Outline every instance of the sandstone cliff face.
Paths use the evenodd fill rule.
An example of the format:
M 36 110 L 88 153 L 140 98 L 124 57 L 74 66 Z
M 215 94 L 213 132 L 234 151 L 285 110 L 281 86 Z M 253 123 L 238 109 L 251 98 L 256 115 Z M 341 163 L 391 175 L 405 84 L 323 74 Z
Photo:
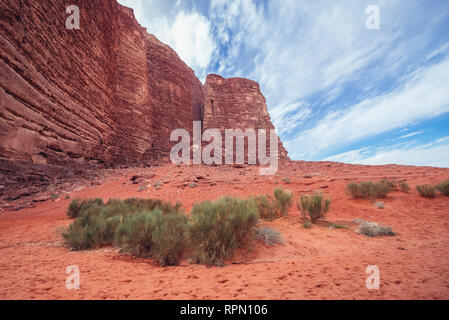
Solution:
M 0 22 L 0 158 L 18 160 L 38 164 L 65 164 L 71 161 L 83 162 L 87 160 L 110 164 L 129 164 L 142 162 L 168 154 L 170 149 L 169 134 L 174 128 L 192 128 L 192 120 L 199 120 L 202 101 L 201 84 L 191 69 L 184 64 L 173 50 L 150 35 L 138 25 L 131 10 L 109 0 L 82 0 L 70 2 L 79 6 L 81 13 L 80 30 L 69 30 L 64 26 L 67 17 L 65 1 L 35 1 L 9 0 L 0 2 L 1 17 Z
M 16 189 L 29 185 L 40 188 L 62 178 L 66 173 L 64 167 L 71 168 L 70 174 L 90 167 L 146 165 L 167 158 L 172 147 L 177 142 L 170 142 L 170 134 L 174 129 L 183 128 L 192 133 L 193 121 L 202 120 L 206 128 L 211 127 L 272 129 L 264 98 L 255 82 L 243 79 L 226 79 L 213 75 L 209 76 L 204 88 L 194 73 L 170 47 L 160 42 L 137 23 L 132 10 L 110 0 L 37 1 L 27 0 L 7 0 L 0 3 L 0 201 L 4 190 Z M 66 29 L 66 7 L 73 4 L 80 8 L 80 29 Z M 285 150 L 281 147 L 281 156 L 286 156 Z
M 269 131 L 274 129 L 268 111 L 265 98 L 261 92 L 258 83 L 251 80 L 240 78 L 234 78 L 226 79 L 218 75 L 212 74 L 207 76 L 203 89 L 205 99 L 204 108 L 202 116 L 204 129 L 215 128 L 222 130 L 229 129 L 241 129 L 244 131 L 248 129 L 267 129 L 267 150 L 269 150 Z M 287 159 L 287 152 L 284 148 L 281 141 L 278 138 L 278 151 L 280 159 Z M 245 162 L 247 157 L 245 156 Z

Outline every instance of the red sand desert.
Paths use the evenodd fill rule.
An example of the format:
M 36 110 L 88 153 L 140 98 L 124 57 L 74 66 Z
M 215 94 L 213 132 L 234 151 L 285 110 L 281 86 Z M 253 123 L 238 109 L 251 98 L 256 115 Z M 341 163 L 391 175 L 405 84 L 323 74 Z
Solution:
M 276 175 L 261 177 L 256 166 L 240 168 L 227 167 L 185 166 L 179 167 L 169 164 L 152 168 L 115 170 L 97 186 L 72 186 L 71 190 L 62 191 L 59 198 L 48 200 L 18 211 L 0 211 L 0 299 L 449 299 L 449 198 L 439 195 L 434 199 L 421 198 L 414 188 L 418 184 L 435 183 L 449 177 L 449 169 L 390 165 L 386 166 L 365 166 L 318 162 L 291 162 L 282 166 Z M 221 268 L 190 264 L 186 258 L 179 266 L 162 268 L 149 260 L 132 258 L 111 247 L 98 250 L 72 252 L 64 244 L 61 235 L 63 229 L 72 222 L 65 213 L 71 200 L 65 199 L 65 195 L 75 198 L 101 197 L 106 200 L 110 198 L 149 197 L 182 202 L 187 213 L 194 202 L 230 195 L 246 198 L 252 195 L 272 193 L 274 187 L 280 185 L 293 191 L 295 202 L 299 194 L 319 190 L 332 197 L 332 206 L 325 220 L 348 225 L 351 229 L 330 229 L 319 225 L 309 229 L 303 228 L 299 212 L 294 206 L 287 217 L 261 223 L 281 232 L 285 245 L 273 247 L 256 244 L 249 256 L 238 256 Z M 406 181 L 413 190 L 408 194 L 393 191 L 385 201 L 385 210 L 378 209 L 370 200 L 349 200 L 344 190 L 348 181 L 375 181 L 383 178 L 392 178 Z M 354 232 L 356 218 L 377 222 L 391 226 L 397 236 L 370 238 Z M 165 182 L 161 189 L 138 192 L 138 186 L 130 183 L 130 178 L 135 174 L 156 174 L 152 180 Z M 66 268 L 69 264 L 80 267 L 80 290 L 67 290 L 66 285 Z M 380 290 L 366 289 L 366 268 L 370 265 L 377 265 L 380 271 Z M 190 188 L 188 184 L 198 177 L 198 188 Z M 292 183 L 287 185 L 281 180 L 287 176 Z M 313 178 L 303 178 L 307 173 Z

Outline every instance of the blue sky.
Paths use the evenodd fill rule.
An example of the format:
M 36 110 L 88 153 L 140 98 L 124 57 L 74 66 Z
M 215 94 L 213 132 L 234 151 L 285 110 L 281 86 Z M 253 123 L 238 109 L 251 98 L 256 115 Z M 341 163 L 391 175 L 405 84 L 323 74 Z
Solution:
M 327 160 L 366 164 L 385 164 L 392 163 L 449 167 L 449 0 L 316 0 L 212 0 L 208 1 L 178 0 L 118 0 L 121 4 L 132 7 L 140 24 L 162 41 L 172 46 L 203 82 L 208 73 L 218 73 L 225 77 L 244 77 L 258 81 L 265 96 L 272 120 L 292 160 Z M 369 15 L 365 12 L 367 5 L 377 5 L 380 10 L 380 29 L 366 29 L 365 22 Z

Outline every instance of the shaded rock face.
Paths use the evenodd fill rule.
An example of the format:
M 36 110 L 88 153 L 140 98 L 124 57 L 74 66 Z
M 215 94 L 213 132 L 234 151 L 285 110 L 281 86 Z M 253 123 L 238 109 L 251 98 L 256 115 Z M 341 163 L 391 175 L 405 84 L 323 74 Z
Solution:
M 0 158 L 19 160 L 36 164 L 53 164 L 62 165 L 71 161 L 82 162 L 86 160 L 110 164 L 127 164 L 140 163 L 168 154 L 171 148 L 169 137 L 172 130 L 178 128 L 192 129 L 192 120 L 199 120 L 202 101 L 202 85 L 191 70 L 170 47 L 160 42 L 137 23 L 131 10 L 109 0 L 82 0 L 70 2 L 80 7 L 80 30 L 70 30 L 65 27 L 67 2 L 63 1 L 35 1 L 9 0 L 0 2 L 1 17 L 0 22 Z
M 226 79 L 210 75 L 204 88 L 194 73 L 179 57 L 173 49 L 159 41 L 137 23 L 132 10 L 110 0 L 37 1 L 27 0 L 0 1 L 0 156 L 1 176 L 8 176 L 15 181 L 14 188 L 34 183 L 34 177 L 28 178 L 36 169 L 43 184 L 50 184 L 54 177 L 55 166 L 107 167 L 144 165 L 166 160 L 171 149 L 177 142 L 170 142 L 170 134 L 174 129 L 181 128 L 188 130 L 192 136 L 193 122 L 202 120 L 205 127 L 248 128 L 272 128 L 264 98 L 255 82 L 243 79 Z M 80 29 L 66 29 L 66 7 L 73 4 L 80 8 Z M 6 183 L 3 189 L 13 188 Z M 65 174 L 62 169 L 57 179 Z M 287 155 L 281 147 L 282 155 Z
M 222 130 L 223 139 L 223 147 L 224 145 L 225 129 L 240 129 L 244 132 L 249 129 L 265 129 L 267 133 L 266 140 L 266 149 L 268 154 L 269 150 L 269 134 L 270 130 L 274 130 L 268 111 L 265 98 L 261 92 L 258 83 L 251 80 L 240 78 L 234 78 L 226 79 L 218 75 L 212 74 L 207 76 L 203 89 L 205 101 L 202 116 L 203 130 L 214 128 Z M 278 152 L 280 159 L 288 159 L 287 152 L 284 148 L 281 141 L 278 139 Z M 245 161 L 247 161 L 247 143 L 245 140 Z

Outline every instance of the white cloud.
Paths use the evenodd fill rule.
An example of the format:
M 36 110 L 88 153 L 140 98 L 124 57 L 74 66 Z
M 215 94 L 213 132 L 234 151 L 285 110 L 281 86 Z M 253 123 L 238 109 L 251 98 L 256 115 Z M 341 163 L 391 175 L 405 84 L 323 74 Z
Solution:
M 436 143 L 441 143 L 446 141 L 449 140 L 449 136 L 445 136 L 447 137 L 438 138 L 440 139 L 436 140 Z
M 287 146 L 295 145 L 299 147 L 293 156 L 301 157 L 319 154 L 329 149 L 340 147 L 384 132 L 403 127 L 416 122 L 435 117 L 449 111 L 449 83 L 447 75 L 449 74 L 449 58 L 439 63 L 412 72 L 401 86 L 389 93 L 378 96 L 374 98 L 369 98 L 345 110 L 341 110 L 329 113 L 312 128 L 304 131 L 291 141 L 287 141 Z
M 212 33 L 212 26 L 210 21 L 204 16 L 194 10 L 188 11 L 182 11 L 180 0 L 171 6 L 170 14 L 165 14 L 163 10 L 167 5 L 162 2 L 153 0 L 146 1 L 142 0 L 119 0 L 121 4 L 134 8 L 136 18 L 142 26 L 146 27 L 148 32 L 155 35 L 161 41 L 167 44 L 173 48 L 184 62 L 193 69 L 199 78 L 205 78 L 207 71 L 216 48 L 216 43 Z
M 403 139 L 412 137 L 423 133 L 425 131 L 420 130 L 420 131 L 413 132 L 405 135 L 400 136 L 399 139 Z
M 355 150 L 339 154 L 325 159 L 327 161 L 334 161 L 358 164 L 376 165 L 389 164 L 396 164 L 422 166 L 449 167 L 449 144 L 439 145 L 436 146 L 433 142 L 429 144 L 411 148 L 396 148 L 388 150 L 378 150 L 371 155 L 367 148 Z

